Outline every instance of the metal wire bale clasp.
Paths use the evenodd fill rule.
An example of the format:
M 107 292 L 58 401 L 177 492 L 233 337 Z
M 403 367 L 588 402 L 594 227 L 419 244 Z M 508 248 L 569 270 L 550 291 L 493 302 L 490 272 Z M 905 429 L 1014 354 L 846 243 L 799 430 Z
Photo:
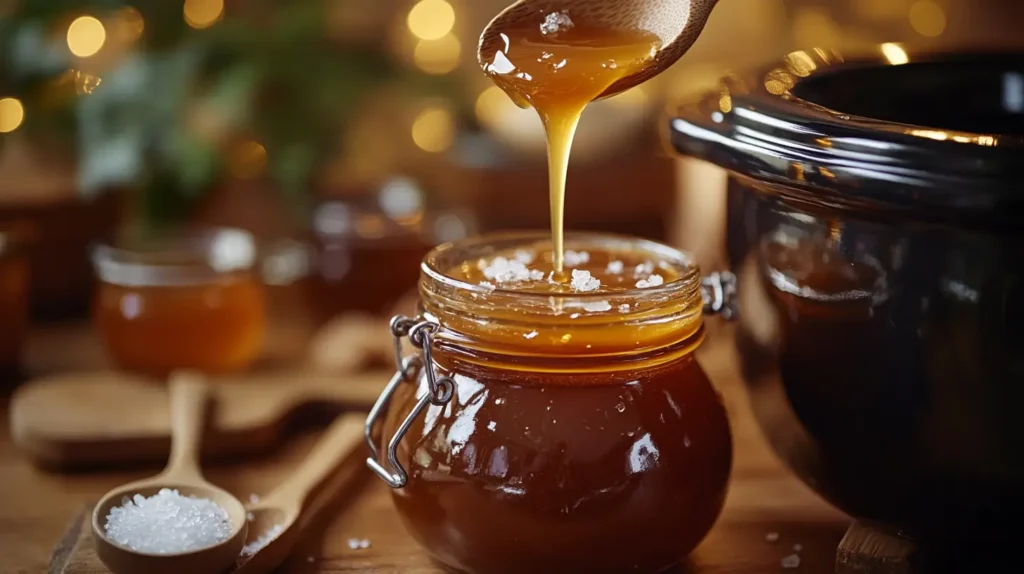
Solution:
M 431 349 L 433 336 L 439 327 L 437 323 L 419 318 L 396 316 L 391 320 L 390 327 L 394 343 L 396 367 L 396 372 L 369 413 L 364 428 L 364 437 L 371 454 L 366 464 L 392 488 L 403 488 L 409 479 L 407 473 L 398 460 L 397 453 L 398 445 L 415 420 L 429 404 L 440 406 L 447 404 L 454 395 L 455 383 L 451 377 L 438 377 Z M 420 369 L 425 365 L 429 391 L 421 397 L 387 443 L 387 461 L 393 471 L 387 469 L 381 461 L 380 451 L 373 437 L 373 429 L 377 420 L 386 410 L 394 392 L 404 382 L 416 384 Z M 411 344 L 422 351 L 422 357 L 418 354 L 403 357 L 402 338 L 408 338 Z

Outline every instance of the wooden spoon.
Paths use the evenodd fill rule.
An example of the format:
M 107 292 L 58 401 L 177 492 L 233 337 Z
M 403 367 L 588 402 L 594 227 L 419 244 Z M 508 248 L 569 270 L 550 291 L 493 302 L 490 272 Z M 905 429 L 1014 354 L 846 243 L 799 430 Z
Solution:
M 540 23 L 545 15 L 554 12 L 566 11 L 575 22 L 614 29 L 640 29 L 653 33 L 661 39 L 662 46 L 651 64 L 639 72 L 621 79 L 606 90 L 599 98 L 610 97 L 636 86 L 657 75 L 675 63 L 693 44 L 703 29 L 717 0 L 519 0 L 497 15 L 484 29 L 478 47 L 478 60 L 483 67 L 490 62 L 497 51 L 505 48 L 505 40 L 500 36 L 504 31 L 515 28 L 527 19 Z
M 246 506 L 251 516 L 246 546 L 250 545 L 276 530 L 278 534 L 253 554 L 239 557 L 236 573 L 249 574 L 268 574 L 286 560 L 296 542 L 300 532 L 297 523 L 310 498 L 311 493 L 344 463 L 352 458 L 362 444 L 366 414 L 348 414 L 340 417 L 330 426 L 300 466 L 287 480 L 259 502 Z
M 199 447 L 204 427 L 206 406 L 210 391 L 206 383 L 197 376 L 189 374 L 175 374 L 170 382 L 172 446 L 170 458 L 165 470 L 156 476 L 117 487 L 106 494 L 95 507 L 92 518 L 92 527 L 97 554 L 103 563 L 115 574 L 179 574 L 185 572 L 200 574 L 221 572 L 235 561 L 243 545 L 247 530 L 246 514 L 243 504 L 228 492 L 209 483 L 202 476 L 198 462 Z M 113 507 L 121 505 L 124 498 L 140 494 L 147 497 L 155 494 L 164 488 L 176 489 L 181 495 L 210 499 L 227 512 L 232 529 L 232 535 L 219 544 L 191 552 L 165 555 L 142 554 L 107 539 L 105 527 L 106 518 Z

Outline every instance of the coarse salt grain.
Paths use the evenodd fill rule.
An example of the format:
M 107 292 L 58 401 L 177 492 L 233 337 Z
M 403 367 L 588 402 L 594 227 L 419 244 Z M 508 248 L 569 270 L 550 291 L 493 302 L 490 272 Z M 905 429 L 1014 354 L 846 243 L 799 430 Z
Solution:
M 636 266 L 633 273 L 635 277 L 639 277 L 649 275 L 654 271 L 654 265 L 652 261 L 647 261 L 644 263 Z
M 589 252 L 584 251 L 576 252 L 578 251 L 567 250 L 564 255 L 564 265 L 571 267 L 577 267 L 585 264 L 589 262 L 590 258 Z
M 623 304 L 619 305 L 618 309 L 620 313 L 625 313 L 629 312 L 630 306 L 629 304 Z
M 494 290 L 496 288 L 494 284 L 488 281 L 483 281 L 479 283 L 479 286 L 486 288 L 490 290 Z
M 369 548 L 371 544 L 368 539 L 362 539 L 350 538 L 348 541 L 348 545 L 350 549 L 365 549 Z
M 659 286 L 663 284 L 664 280 L 662 276 L 655 274 L 645 280 L 641 280 L 636 283 L 636 288 L 646 288 Z
M 619 274 L 623 272 L 624 268 L 624 263 L 621 261 L 615 260 L 608 263 L 605 272 L 611 274 Z
M 520 249 L 515 251 L 514 256 L 515 260 L 519 261 L 525 265 L 531 264 L 534 260 L 534 254 L 529 251 Z
M 574 313 L 570 315 L 570 319 L 576 319 L 580 317 L 582 315 L 579 313 Z
M 603 301 L 590 302 L 586 302 L 582 305 L 584 309 L 589 312 L 603 312 L 611 310 L 612 306 L 608 301 L 602 300 Z
M 777 542 L 779 539 L 779 533 L 777 532 L 768 532 L 765 536 L 765 540 L 768 542 L 773 543 Z
M 536 278 L 536 273 L 532 273 L 523 263 L 514 259 L 511 260 L 504 257 L 495 257 L 483 270 L 484 276 L 489 280 L 499 283 L 503 283 L 528 280 L 532 278 Z M 540 278 L 543 278 L 543 273 L 538 271 Z
M 532 332 L 524 334 L 523 336 L 524 338 L 529 340 L 534 338 L 538 335 L 538 331 L 532 331 Z
M 490 421 L 487 426 L 487 429 L 491 431 L 494 431 L 496 428 L 496 422 L 494 421 Z
M 570 285 L 574 291 L 585 292 L 594 291 L 600 288 L 601 284 L 600 280 L 593 277 L 589 271 L 583 270 L 572 270 L 572 277 Z
M 796 554 L 792 554 L 785 557 L 781 560 L 781 564 L 782 568 L 787 569 L 793 569 L 798 568 L 801 562 L 800 556 Z
M 560 12 L 553 12 L 546 15 L 544 21 L 540 26 L 541 33 L 547 35 L 556 33 L 573 28 L 574 24 L 565 10 Z
M 227 512 L 211 500 L 192 496 L 182 496 L 177 490 L 164 488 L 155 495 L 148 497 L 137 494 L 129 500 L 126 496 L 121 506 L 112 508 L 106 518 L 105 533 L 111 541 L 136 552 L 153 555 L 175 554 L 197 550 L 213 546 L 228 539 L 233 531 Z
M 256 539 L 243 547 L 241 551 L 241 556 L 250 556 L 258 552 L 264 548 L 281 534 L 283 528 L 280 524 L 276 524 L 271 528 L 269 529 Z

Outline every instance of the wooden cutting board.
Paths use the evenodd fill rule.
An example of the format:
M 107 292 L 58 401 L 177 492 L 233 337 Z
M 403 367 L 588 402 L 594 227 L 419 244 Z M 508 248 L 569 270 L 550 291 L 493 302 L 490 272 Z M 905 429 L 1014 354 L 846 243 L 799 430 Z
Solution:
M 170 449 L 168 399 L 165 385 L 148 379 L 115 372 L 58 375 L 29 382 L 16 391 L 10 402 L 10 431 L 13 443 L 39 465 L 63 470 L 118 465 L 153 463 L 166 460 Z M 241 378 L 217 380 L 211 427 L 203 443 L 203 456 L 218 457 L 248 456 L 269 450 L 293 427 L 304 422 L 330 419 L 317 414 L 334 414 L 344 409 L 369 410 L 393 372 L 379 371 L 342 375 L 319 375 L 296 371 L 245 376 Z

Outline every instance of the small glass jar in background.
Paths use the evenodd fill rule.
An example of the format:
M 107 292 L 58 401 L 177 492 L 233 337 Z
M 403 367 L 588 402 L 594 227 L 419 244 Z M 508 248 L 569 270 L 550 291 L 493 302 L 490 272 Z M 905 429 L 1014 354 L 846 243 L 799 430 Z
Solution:
M 11 382 L 17 379 L 20 373 L 22 353 L 28 333 L 29 317 L 29 266 L 23 243 L 23 235 L 12 228 L 0 228 L 0 384 Z
M 127 242 L 121 246 L 99 246 L 92 255 L 99 283 L 94 306 L 94 323 L 111 357 L 122 368 L 163 378 L 179 367 L 213 374 L 243 370 L 252 364 L 261 351 L 265 327 L 265 297 L 257 266 L 258 258 L 256 241 L 248 232 L 227 227 L 195 232 L 186 232 Z
M 475 231 L 474 219 L 470 214 L 452 210 L 432 210 L 427 207 L 424 190 L 412 178 L 396 177 L 385 183 L 375 195 L 351 200 L 332 199 L 322 202 L 314 211 L 312 225 L 316 255 L 315 272 L 310 283 L 308 302 L 316 323 L 321 325 L 334 317 L 347 312 L 361 312 L 375 314 L 390 314 L 395 304 L 415 289 L 419 274 L 419 262 L 437 244 L 464 238 Z

